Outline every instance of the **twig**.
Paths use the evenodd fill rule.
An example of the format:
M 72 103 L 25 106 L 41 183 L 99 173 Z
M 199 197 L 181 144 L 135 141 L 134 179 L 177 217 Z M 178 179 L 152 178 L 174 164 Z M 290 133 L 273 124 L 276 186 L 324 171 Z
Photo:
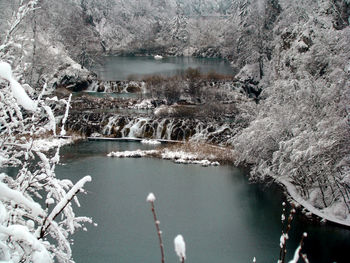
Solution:
M 164 249 L 162 238 L 162 232 L 159 227 L 160 222 L 157 218 L 157 216 L 155 211 L 154 200 L 155 202 L 155 197 L 153 193 L 150 193 L 147 198 L 147 203 L 148 201 L 151 205 L 151 210 L 153 215 L 154 223 L 155 221 L 155 226 L 156 228 L 159 241 L 160 248 L 161 252 L 161 262 L 163 263 L 165 262 Z
M 286 247 L 286 242 L 288 238 L 288 234 L 290 229 L 291 229 L 291 223 L 293 219 L 295 212 L 294 206 L 292 204 L 292 208 L 289 215 L 287 223 L 286 230 L 284 231 L 282 230 L 281 240 L 280 245 L 280 254 L 278 262 L 280 263 L 284 263 L 285 261 L 285 257 L 287 252 Z M 282 223 L 284 223 L 284 214 L 282 214 Z M 283 203 L 283 206 L 285 206 L 285 203 Z M 285 211 L 285 208 L 283 208 L 283 211 Z

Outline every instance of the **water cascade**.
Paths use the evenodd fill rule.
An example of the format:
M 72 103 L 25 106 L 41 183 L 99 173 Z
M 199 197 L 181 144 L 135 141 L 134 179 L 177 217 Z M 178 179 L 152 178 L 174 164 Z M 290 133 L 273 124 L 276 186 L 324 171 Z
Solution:
M 116 93 L 131 93 L 140 92 L 145 93 L 146 91 L 146 86 L 145 82 L 141 81 L 92 81 L 92 83 L 87 87 L 86 91 L 89 92 L 95 92 Z
M 120 138 L 143 138 L 154 139 L 175 140 L 182 141 L 186 140 L 197 141 L 204 141 L 219 144 L 229 144 L 231 139 L 236 132 L 234 125 L 230 123 L 220 122 L 211 120 L 211 121 L 195 119 L 175 118 L 138 117 L 92 113 L 79 113 L 83 116 L 72 116 L 68 123 L 68 128 L 90 137 L 91 133 L 98 133 L 105 137 Z

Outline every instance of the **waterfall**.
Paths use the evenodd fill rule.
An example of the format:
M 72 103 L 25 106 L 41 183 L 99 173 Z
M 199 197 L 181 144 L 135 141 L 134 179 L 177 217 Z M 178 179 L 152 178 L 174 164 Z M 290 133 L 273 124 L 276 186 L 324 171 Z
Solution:
M 137 93 L 139 92 L 143 93 L 147 93 L 147 90 L 145 82 L 133 81 L 92 81 L 92 82 L 87 88 L 85 91 L 90 92 L 95 92 L 116 93 Z
M 128 134 L 124 134 L 124 137 L 136 138 L 140 138 L 144 137 L 144 128 L 143 130 L 145 123 L 146 123 L 150 120 L 146 118 L 139 118 L 134 121 L 130 122 L 131 123 L 124 128 L 130 129 L 129 130 Z
M 234 127 L 234 124 L 230 123 L 210 121 L 205 121 L 193 119 L 169 118 L 145 117 L 135 117 L 115 115 L 79 113 L 74 113 L 75 116 L 68 120 L 68 127 L 73 130 L 77 131 L 88 136 L 93 133 L 99 133 L 107 137 L 121 138 L 125 137 L 132 138 L 140 138 L 174 140 L 204 141 L 216 144 L 223 143 L 229 143 L 231 139 L 238 129 Z

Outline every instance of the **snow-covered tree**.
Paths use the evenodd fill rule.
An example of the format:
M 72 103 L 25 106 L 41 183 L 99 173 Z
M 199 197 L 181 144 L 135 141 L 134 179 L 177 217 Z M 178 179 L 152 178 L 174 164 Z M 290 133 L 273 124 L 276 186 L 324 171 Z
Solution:
M 77 194 L 84 191 L 83 187 L 86 182 L 91 181 L 91 176 L 86 176 L 75 184 L 69 180 L 58 179 L 55 175 L 55 166 L 60 162 L 59 145 L 53 155 L 43 152 L 36 141 L 40 138 L 46 138 L 56 133 L 56 119 L 54 115 L 52 105 L 69 107 L 69 100 L 44 97 L 46 84 L 41 92 L 37 93 L 28 85 L 17 82 L 24 70 L 19 62 L 23 57 L 14 57 L 13 49 L 19 46 L 13 33 L 28 13 L 36 8 L 36 1 L 21 1 L 0 48 L 0 167 L 5 171 L 5 167 L 11 166 L 16 168 L 16 174 L 0 172 L 0 262 L 31 262 L 35 263 L 54 262 L 73 262 L 71 247 L 71 235 L 87 222 L 92 223 L 91 218 L 75 216 L 72 205 L 73 199 L 78 206 Z M 14 72 L 10 63 L 17 66 Z
M 70 245 L 70 236 L 86 222 L 92 222 L 89 218 L 75 216 L 70 202 L 74 199 L 79 206 L 76 194 L 80 192 L 84 192 L 83 187 L 85 183 L 91 180 L 91 176 L 86 176 L 74 185 L 70 180 L 61 180 L 55 177 L 55 167 L 59 161 L 59 145 L 54 156 L 50 157 L 39 149 L 34 139 L 56 131 L 55 119 L 49 104 L 53 100 L 49 98 L 43 100 L 40 94 L 36 101 L 29 97 L 21 84 L 14 79 L 10 65 L 4 62 L 0 62 L 0 130 L 0 167 L 11 166 L 18 167 L 18 174 L 13 176 L 1 172 L 0 177 L 0 258 L 6 262 L 53 262 L 54 258 L 61 262 L 72 262 L 72 255 Z M 59 102 L 69 105 L 65 100 Z
M 340 30 L 334 27 L 328 11 L 332 8 L 327 0 L 316 3 L 311 1 L 306 3 L 284 3 L 283 17 L 274 29 L 276 34 L 273 43 L 275 47 L 271 61 L 274 68 L 269 75 L 264 77 L 262 82 L 267 83 L 262 95 L 262 99 L 259 104 L 257 117 L 236 138 L 233 144 L 239 153 L 238 162 L 242 161 L 253 164 L 252 177 L 259 180 L 271 178 L 284 183 L 292 183 L 300 197 L 299 201 L 311 205 L 312 211 L 320 211 L 319 215 L 329 219 L 339 220 L 349 225 L 347 217 L 350 212 L 349 158 L 350 154 L 349 98 L 350 87 L 348 67 L 349 63 L 348 58 L 350 51 L 348 46 L 349 36 L 349 26 Z M 314 8 L 304 8 L 303 5 L 312 5 Z

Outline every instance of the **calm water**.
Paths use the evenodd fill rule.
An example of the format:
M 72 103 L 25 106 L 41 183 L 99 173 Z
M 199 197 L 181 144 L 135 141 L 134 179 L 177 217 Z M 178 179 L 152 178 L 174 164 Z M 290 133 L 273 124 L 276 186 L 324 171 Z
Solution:
M 93 69 L 101 80 L 122 80 L 142 78 L 148 75 L 160 75 L 171 76 L 180 73 L 189 68 L 199 68 L 201 72 L 206 73 L 213 71 L 226 75 L 232 75 L 233 73 L 229 63 L 221 59 L 200 58 L 184 57 L 167 57 L 160 60 L 156 60 L 152 57 L 129 57 L 107 56 L 103 58 L 101 65 L 93 67 Z
M 163 234 L 167 263 L 179 262 L 173 248 L 173 239 L 178 234 L 183 234 L 187 247 L 187 262 L 212 263 L 252 262 L 254 255 L 259 263 L 277 262 L 279 251 L 279 239 L 281 231 L 280 220 L 282 196 L 279 190 L 274 187 L 262 187 L 261 185 L 249 184 L 242 171 L 231 166 L 225 166 L 204 168 L 196 165 L 179 165 L 168 161 L 149 158 L 133 159 L 117 159 L 105 157 L 108 152 L 118 150 L 130 150 L 149 147 L 138 143 L 124 142 L 88 142 L 66 147 L 62 151 L 62 161 L 65 165 L 57 167 L 57 176 L 75 181 L 85 175 L 92 175 L 94 181 L 87 185 L 88 195 L 81 195 L 80 199 L 82 207 L 76 210 L 76 214 L 92 216 L 98 227 L 88 226 L 88 232 L 81 231 L 75 235 L 75 243 L 73 247 L 74 260 L 78 263 L 113 263 L 160 262 L 160 254 L 154 225 L 149 205 L 145 200 L 148 192 L 154 192 L 157 198 L 156 208 Z M 307 231 L 309 235 L 305 242 L 305 251 L 309 256 L 310 262 L 314 263 L 349 262 L 346 257 L 350 248 L 350 231 L 334 227 L 313 225 L 297 217 L 293 223 L 288 246 L 289 254 L 287 259 L 291 258 L 303 232 Z

